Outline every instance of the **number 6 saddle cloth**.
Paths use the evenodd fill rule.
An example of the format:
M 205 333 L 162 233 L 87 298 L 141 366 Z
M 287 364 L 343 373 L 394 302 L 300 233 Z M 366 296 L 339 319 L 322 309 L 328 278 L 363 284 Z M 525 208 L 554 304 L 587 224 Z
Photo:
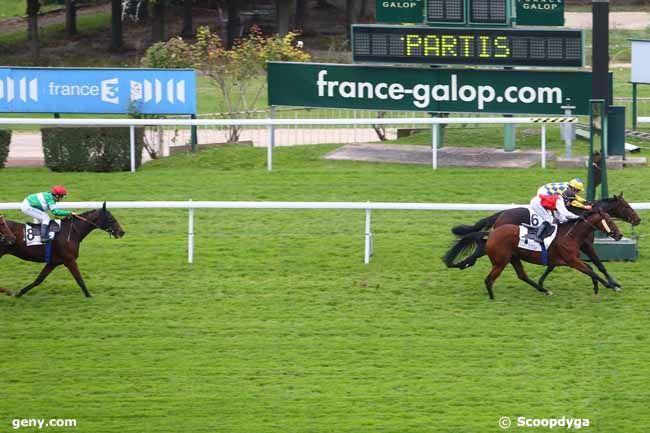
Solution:
M 544 220 L 530 208 L 528 208 L 530 215 L 529 220 L 531 224 L 529 225 L 519 225 L 519 240 L 518 247 L 522 249 L 541 252 L 542 250 L 540 243 L 526 237 L 530 233 L 534 234 L 536 232 L 537 228 Z M 545 249 L 548 249 L 556 237 L 558 230 L 558 225 L 554 223 L 548 231 L 551 231 L 544 240 Z

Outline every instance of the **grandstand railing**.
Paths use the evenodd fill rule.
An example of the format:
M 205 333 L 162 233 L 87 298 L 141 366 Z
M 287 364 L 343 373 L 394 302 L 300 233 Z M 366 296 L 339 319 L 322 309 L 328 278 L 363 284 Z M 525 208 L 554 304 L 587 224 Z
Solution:
M 267 170 L 272 171 L 272 152 L 275 145 L 275 126 L 324 125 L 430 125 L 432 132 L 432 168 L 436 170 L 438 165 L 437 158 L 439 130 L 441 124 L 532 124 L 539 123 L 541 127 L 541 167 L 546 168 L 546 123 L 577 122 L 577 117 L 467 117 L 431 118 L 384 118 L 370 119 L 366 118 L 342 119 L 58 119 L 36 118 L 0 118 L 0 125 L 45 125 L 66 127 L 92 127 L 96 126 L 113 127 L 130 127 L 130 147 L 131 171 L 135 172 L 136 159 L 135 154 L 135 127 L 140 126 L 263 126 L 268 129 L 269 138 L 267 148 Z
M 194 253 L 194 214 L 196 209 L 301 209 L 324 210 L 328 209 L 347 210 L 365 210 L 365 224 L 364 263 L 369 264 L 373 251 L 373 235 L 371 229 L 371 210 L 409 210 L 432 211 L 501 211 L 507 209 L 528 206 L 523 204 L 477 204 L 455 203 L 405 203 L 383 202 L 262 202 L 240 201 L 120 201 L 106 202 L 107 208 L 114 209 L 188 209 L 188 263 L 193 263 Z M 92 209 L 101 208 L 105 202 L 69 202 L 57 204 L 60 208 L 79 209 Z M 21 203 L 0 203 L 0 210 L 20 210 Z M 650 210 L 650 202 L 630 203 L 635 210 Z

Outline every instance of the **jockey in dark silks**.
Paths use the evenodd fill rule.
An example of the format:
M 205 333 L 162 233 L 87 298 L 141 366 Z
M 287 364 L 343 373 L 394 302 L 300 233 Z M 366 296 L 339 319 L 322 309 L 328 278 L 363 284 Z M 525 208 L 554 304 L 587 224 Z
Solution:
M 538 188 L 537 193 L 539 195 L 556 195 L 561 194 L 568 190 L 574 194 L 575 198 L 569 203 L 566 204 L 574 208 L 590 210 L 591 206 L 582 196 L 584 193 L 584 182 L 579 178 L 574 178 L 567 182 L 553 182 L 545 184 Z

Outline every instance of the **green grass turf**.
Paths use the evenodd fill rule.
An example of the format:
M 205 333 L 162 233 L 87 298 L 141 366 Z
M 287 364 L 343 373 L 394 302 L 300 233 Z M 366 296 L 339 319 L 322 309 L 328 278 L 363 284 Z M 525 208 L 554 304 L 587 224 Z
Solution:
M 113 210 L 128 235 L 119 241 L 94 232 L 83 243 L 79 265 L 94 297 L 86 300 L 65 269 L 57 269 L 48 280 L 21 299 L 0 297 L 0 362 L 0 427 L 10 432 L 12 418 L 75 418 L 78 428 L 47 431 L 126 432 L 497 432 L 500 416 L 590 418 L 589 432 L 641 432 L 649 423 L 647 378 L 650 373 L 647 328 L 650 293 L 647 285 L 650 250 L 642 237 L 640 261 L 606 264 L 624 288 L 619 295 L 605 289 L 594 297 L 588 278 L 568 269 L 557 270 L 546 282 L 556 295 L 546 299 L 506 270 L 495 286 L 496 300 L 489 301 L 482 281 L 489 269 L 486 257 L 466 271 L 446 270 L 439 259 L 451 242 L 450 226 L 490 214 L 483 212 L 375 211 L 373 215 L 375 254 L 370 265 L 363 265 L 364 211 L 310 210 L 197 210 L 195 264 L 186 264 L 187 212 L 178 210 Z M 265 170 L 265 149 L 228 147 L 191 156 L 178 156 L 148 164 L 135 174 L 52 173 L 43 169 L 5 169 L 0 172 L 3 186 L 0 201 L 19 201 L 25 195 L 59 181 L 70 189 L 69 200 L 243 200 L 515 203 L 527 201 L 541 183 L 586 175 L 582 170 L 528 170 L 432 169 L 422 166 L 323 161 L 319 157 L 336 146 L 309 146 L 276 149 L 273 173 Z M 611 171 L 612 191 L 623 190 L 630 201 L 649 201 L 646 169 Z M 41 266 L 4 256 L 0 262 L 1 286 L 17 289 L 34 279 Z M 541 275 L 541 267 L 525 265 L 533 277 Z M 635 233 L 645 237 L 648 225 L 643 223 Z M 15 212 L 4 213 L 11 218 L 22 218 Z M 631 227 L 619 225 L 629 236 Z

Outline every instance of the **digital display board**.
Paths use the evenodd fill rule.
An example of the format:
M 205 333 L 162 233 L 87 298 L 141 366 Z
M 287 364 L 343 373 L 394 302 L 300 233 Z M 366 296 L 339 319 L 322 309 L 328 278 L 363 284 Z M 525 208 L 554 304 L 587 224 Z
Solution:
M 469 11 L 470 15 L 469 19 L 470 23 L 493 24 L 503 24 L 507 23 L 506 0 L 470 0 L 470 6 Z
M 427 0 L 426 15 L 426 20 L 430 22 L 457 23 L 465 23 L 464 0 Z
M 509 15 L 510 0 L 427 0 L 425 18 L 427 22 L 432 23 L 463 24 L 508 25 Z
M 438 28 L 419 26 L 354 25 L 352 29 L 353 51 L 353 61 L 358 62 L 408 63 L 521 66 L 576 67 L 583 66 L 583 36 L 581 30 L 545 30 L 514 28 L 495 29 L 477 28 Z

